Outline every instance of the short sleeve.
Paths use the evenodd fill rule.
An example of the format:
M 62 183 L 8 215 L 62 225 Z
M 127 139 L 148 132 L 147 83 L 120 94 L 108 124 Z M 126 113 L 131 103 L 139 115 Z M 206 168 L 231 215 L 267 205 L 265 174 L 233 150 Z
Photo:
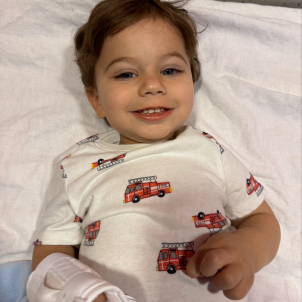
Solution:
M 84 235 L 84 231 L 82 228 L 81 224 L 84 217 L 75 212 L 69 201 L 69 200 L 66 188 L 67 184 L 67 176 L 60 161 L 54 168 L 54 176 L 51 182 L 50 188 L 47 189 L 46 200 L 47 204 L 42 212 L 41 218 L 36 232 L 36 236 L 37 240 L 32 244 L 36 245 L 75 245 L 80 244 Z
M 266 192 L 264 188 L 254 177 L 249 171 L 230 151 L 225 148 L 220 146 L 223 168 L 225 176 L 225 192 L 227 196 L 227 203 L 225 207 L 226 214 L 230 220 L 241 218 L 249 214 L 255 210 L 261 205 L 264 200 Z

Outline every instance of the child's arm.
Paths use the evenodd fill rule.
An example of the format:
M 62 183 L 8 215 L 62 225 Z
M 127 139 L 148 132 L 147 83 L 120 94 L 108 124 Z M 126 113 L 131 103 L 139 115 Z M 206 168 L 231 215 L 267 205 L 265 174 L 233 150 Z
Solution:
M 212 282 L 217 289 L 223 290 L 224 294 L 227 298 L 235 300 L 240 299 L 246 296 L 252 285 L 254 280 L 254 274 L 267 264 L 272 261 L 276 254 L 279 246 L 281 234 L 279 224 L 274 214 L 268 204 L 264 201 L 257 209 L 247 216 L 232 221 L 232 225 L 238 229 L 232 233 L 218 233 L 209 238 L 207 242 L 201 246 L 188 263 L 187 268 L 187 272 L 189 276 L 194 278 L 198 277 L 200 273 L 204 276 L 208 277 L 213 276 Z
M 40 262 L 49 255 L 53 253 L 63 253 L 75 258 L 78 258 L 78 254 L 79 244 L 78 246 L 60 245 L 40 245 L 34 247 L 33 255 L 32 260 L 32 271 L 34 271 Z

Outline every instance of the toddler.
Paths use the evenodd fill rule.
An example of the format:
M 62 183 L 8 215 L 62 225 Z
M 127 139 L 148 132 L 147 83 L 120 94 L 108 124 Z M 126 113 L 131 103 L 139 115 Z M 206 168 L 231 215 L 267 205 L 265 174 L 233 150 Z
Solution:
M 253 283 L 255 273 L 272 260 L 277 252 L 280 240 L 279 224 L 265 200 L 265 189 L 239 161 L 210 134 L 184 125 L 192 110 L 195 84 L 200 74 L 200 64 L 197 57 L 197 32 L 195 24 L 179 1 L 165 2 L 158 0 L 105 0 L 94 8 L 87 23 L 78 30 L 75 39 L 76 55 L 87 97 L 100 119 L 106 119 L 113 129 L 80 141 L 67 152 L 57 169 L 57 179 L 54 185 L 57 195 L 50 203 L 46 215 L 39 227 L 33 255 L 33 271 L 27 286 L 29 301 L 126 301 L 149 302 L 172 301 L 211 301 L 244 300 Z

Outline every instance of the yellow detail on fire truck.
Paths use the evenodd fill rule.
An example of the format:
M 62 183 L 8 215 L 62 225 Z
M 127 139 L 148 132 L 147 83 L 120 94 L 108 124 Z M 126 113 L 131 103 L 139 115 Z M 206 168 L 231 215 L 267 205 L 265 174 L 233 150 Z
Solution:
M 195 252 L 193 249 L 194 242 L 185 242 L 181 243 L 162 243 L 162 248 L 159 253 L 157 261 L 157 266 L 156 271 L 166 271 L 170 274 L 174 274 L 178 270 L 185 270 L 188 262 L 194 254 Z
M 80 216 L 76 215 L 74 220 L 72 221 L 74 222 L 78 222 L 82 223 L 83 220 Z
M 171 193 L 172 189 L 169 182 L 160 182 L 160 183 L 156 181 L 157 177 L 155 176 L 148 176 L 146 177 L 141 177 L 133 179 L 128 180 L 129 184 L 126 189 L 124 196 L 125 197 L 124 202 L 125 203 L 131 202 L 136 203 L 140 201 L 141 199 L 146 198 L 157 195 L 159 197 L 164 197 L 166 193 Z

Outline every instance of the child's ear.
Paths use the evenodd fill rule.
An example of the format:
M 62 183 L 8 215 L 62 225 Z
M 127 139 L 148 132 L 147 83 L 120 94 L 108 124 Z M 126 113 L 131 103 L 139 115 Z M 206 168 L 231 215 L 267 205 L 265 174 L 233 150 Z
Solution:
M 85 89 L 86 95 L 89 101 L 93 108 L 96 112 L 98 117 L 102 119 L 103 118 L 105 118 L 105 113 L 99 100 L 99 97 L 96 89 L 91 87 L 86 87 Z

